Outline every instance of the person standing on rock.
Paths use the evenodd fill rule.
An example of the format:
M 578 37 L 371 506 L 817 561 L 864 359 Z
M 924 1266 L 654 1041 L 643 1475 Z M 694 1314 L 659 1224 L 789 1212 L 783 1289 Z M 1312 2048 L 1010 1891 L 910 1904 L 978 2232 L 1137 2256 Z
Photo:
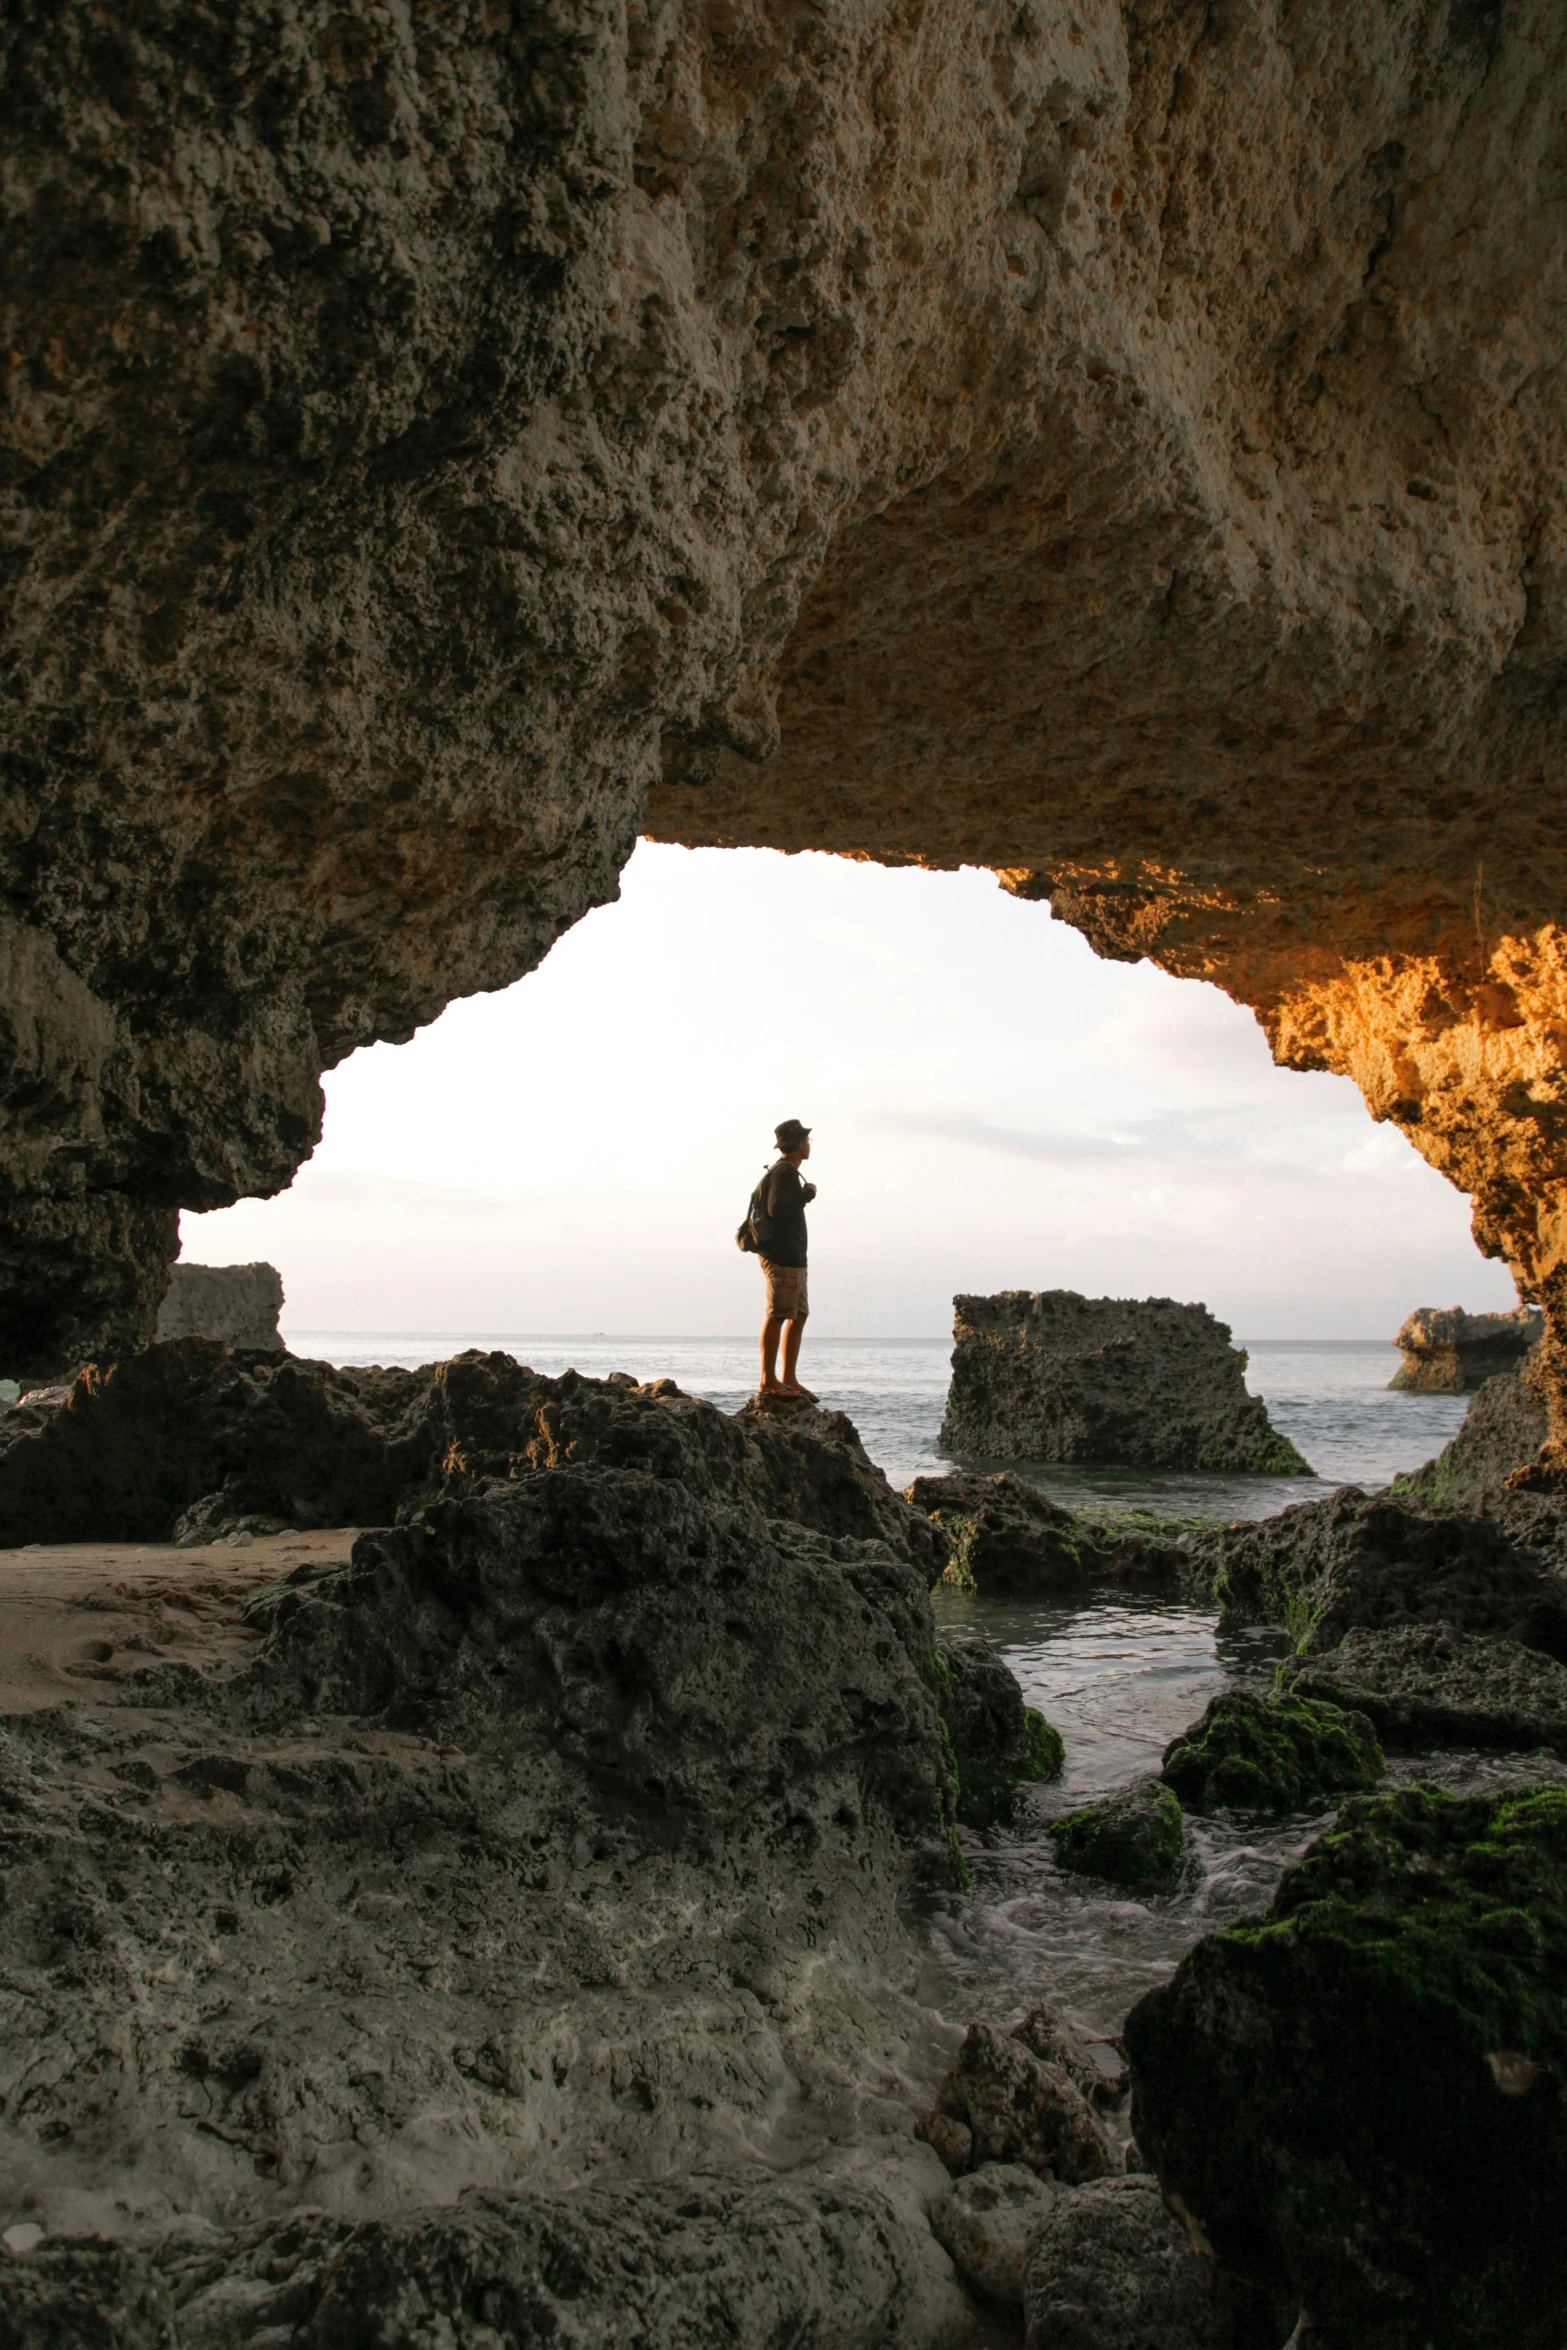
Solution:
M 761 1394 L 786 1396 L 815 1403 L 817 1399 L 798 1379 L 798 1357 L 808 1311 L 806 1206 L 816 1195 L 815 1185 L 802 1179 L 799 1168 L 810 1153 L 810 1130 L 796 1119 L 787 1119 L 774 1130 L 779 1156 L 754 1193 L 750 1222 L 767 1284 L 766 1315 L 760 1338 Z M 779 1378 L 777 1364 L 780 1338 L 783 1344 L 783 1374 Z

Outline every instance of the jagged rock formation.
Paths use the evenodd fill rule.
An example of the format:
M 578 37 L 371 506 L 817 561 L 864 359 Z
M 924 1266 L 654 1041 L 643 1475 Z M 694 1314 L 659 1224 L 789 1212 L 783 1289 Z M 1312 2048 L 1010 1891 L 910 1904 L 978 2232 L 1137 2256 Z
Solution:
M 1036 1709 L 1026 1706 L 1020 1685 L 997 1647 L 982 1635 L 943 1628 L 926 1669 L 952 1749 L 956 1772 L 957 1817 L 967 1824 L 983 1825 L 1008 1812 L 1018 1787 L 1059 1777 L 1065 1752 L 1061 1736 Z
M 438 1495 L 467 1492 L 479 1479 L 540 1470 L 608 1440 L 606 1431 L 624 1425 L 680 1427 L 712 1455 L 712 1474 L 741 1482 L 757 1509 L 824 1532 L 881 1540 L 935 1581 L 950 1551 L 940 1528 L 901 1501 L 867 1457 L 846 1415 L 795 1406 L 785 1415 L 748 1408 L 730 1418 L 663 1379 L 641 1389 L 624 1373 L 605 1381 L 542 1377 L 503 1353 L 471 1352 L 417 1369 L 351 1368 L 267 1354 L 231 1354 L 211 1341 L 186 1339 L 83 1372 L 70 1387 L 24 1397 L 0 1421 L 0 1544 L 123 1539 L 206 1541 L 235 1526 L 387 1525 Z
M 1438 1621 L 1385 1630 L 1351 1627 L 1337 1647 L 1325 1653 L 1287 1659 L 1281 1669 L 1284 1686 L 1298 1694 L 1352 1708 L 1369 1719 L 1386 1745 L 1418 1752 L 1441 1746 L 1567 1753 L 1567 1666 L 1509 1639 L 1472 1635 Z
M 175 2308 L 182 2344 L 213 2350 L 272 2326 L 325 2349 L 348 2325 L 477 2344 L 475 2307 L 531 2338 L 564 2299 L 581 2342 L 699 2341 L 711 2294 L 741 2345 L 804 2337 L 830 2314 L 844 2344 L 950 2342 L 964 2300 L 923 2216 L 946 2176 L 907 2136 L 931 2059 L 898 1905 L 916 1868 L 950 1872 L 955 1778 L 931 1680 L 930 1572 L 872 1532 L 820 1526 L 820 1480 L 792 1474 L 772 1418 L 732 1419 L 681 1396 L 571 1379 L 536 1383 L 533 1454 L 355 1545 L 348 1565 L 308 1562 L 251 1598 L 242 1627 L 168 1662 L 131 1643 L 89 1670 L 88 1703 L 19 1702 L 24 1657 L 8 1646 L 0 1770 L 7 1899 L 0 1914 L 0 2200 L 25 2204 L 47 2240 L 18 2267 L 0 2258 L 0 2332 L 66 2339 L 87 2295 Z M 860 2152 L 822 2156 L 825 2115 L 856 2116 Z
M 1145 2343 L 1161 2350 L 1231 2350 L 1236 2340 L 1212 2261 L 1202 2256 L 1162 2199 L 1157 2180 L 1138 2176 L 1095 2181 L 1058 2200 L 1031 2242 L 1023 2280 L 1029 2344 L 1040 2350 L 1062 2350 L 1085 2341 L 1105 2350 L 1140 2350 Z
M 1510 1479 L 1534 1462 L 1548 1431 L 1548 1408 L 1536 1361 L 1524 1372 L 1499 1374 L 1476 1391 L 1459 1432 L 1431 1461 L 1393 1481 L 1392 1493 L 1423 1506 L 1480 1510 L 1498 1504 L 1507 1491 Z
M 24 5 L 0 32 L 8 166 L 0 290 L 8 324 L 6 744 L 17 800 L 4 848 L 3 1366 L 40 1375 L 151 1335 L 177 1210 L 278 1188 L 315 1141 L 321 1068 L 526 970 L 615 880 L 636 833 L 990 865 L 1113 955 L 1149 954 L 1256 1007 L 1281 1061 L 1342 1070 L 1476 1201 L 1476 1233 L 1553 1312 L 1567 1254 L 1559 691 L 1566 653 L 1561 346 L 1567 28 L 1549 0 L 1198 6 L 1194 0 L 1041 0 L 911 16 L 860 0 L 799 14 L 756 0 L 371 18 L 311 0 L 281 29 L 255 0 L 211 18 L 178 0 L 117 22 Z
M 1460 1630 L 1501 1635 L 1567 1662 L 1567 1583 L 1491 1518 L 1421 1510 L 1396 1499 L 1344 1487 L 1323 1502 L 1302 1505 L 1251 1525 L 1234 1524 L 1215 1535 L 1204 1556 L 1214 1593 L 1228 1621 L 1274 1623 L 1288 1628 L 1299 1652 L 1320 1654 L 1334 1648 L 1350 1629 L 1388 1630 L 1442 1621 Z
M 203 1338 L 240 1351 L 284 1352 L 277 1325 L 283 1302 L 282 1280 L 273 1266 L 258 1262 L 244 1265 L 211 1267 L 180 1263 L 173 1268 L 169 1289 L 159 1310 L 155 1333 L 157 1344 L 189 1337 Z
M 1312 1474 L 1294 1445 L 1271 1427 L 1264 1403 L 1245 1388 L 1246 1353 L 1230 1346 L 1230 1331 L 1202 1306 L 1168 1300 L 1088 1299 L 1067 1290 L 956 1297 L 952 1378 L 939 1442 L 948 1453 L 1043 1461 L 1077 1461 L 1279 1475 Z
M 1302 2336 L 1328 2350 L 1413 2350 L 1432 2342 L 1479 2350 L 1546 2350 L 1559 2339 L 1567 2257 L 1558 2217 L 1567 2191 L 1567 1977 L 1567 1793 L 1557 1787 L 1457 1800 L 1419 1788 L 1350 1802 L 1336 1824 L 1284 1878 L 1266 1915 L 1204 1940 L 1127 2018 L 1136 2141 L 1222 2266 L 1303 2304 Z
M 1451 1309 L 1419 1309 L 1407 1318 L 1396 1338 L 1405 1360 L 1388 1384 L 1392 1390 L 1459 1393 L 1475 1391 L 1494 1376 L 1517 1372 L 1543 1330 L 1541 1314 L 1525 1306 L 1510 1313 L 1472 1315 L 1456 1306 Z
M 1072 1513 L 1007 1471 L 991 1475 L 961 1471 L 945 1476 L 917 1476 L 905 1490 L 904 1499 L 933 1519 L 954 1545 L 942 1580 L 955 1588 L 993 1595 L 1024 1595 L 1078 1589 L 1097 1581 L 1168 1580 L 1200 1573 L 1192 1557 L 1193 1540 L 1207 1522 L 1164 1520 L 1146 1512 Z

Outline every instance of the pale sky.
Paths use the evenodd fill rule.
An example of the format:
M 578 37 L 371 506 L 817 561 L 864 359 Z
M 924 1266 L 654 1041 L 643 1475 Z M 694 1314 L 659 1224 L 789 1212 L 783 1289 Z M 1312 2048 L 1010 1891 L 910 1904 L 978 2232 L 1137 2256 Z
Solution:
M 620 903 L 591 913 L 516 987 L 456 1004 L 406 1046 L 367 1048 L 327 1077 L 324 1142 L 285 1195 L 183 1220 L 184 1257 L 201 1263 L 270 1259 L 284 1276 L 284 1331 L 734 1335 L 759 1321 L 760 1278 L 731 1237 L 784 1116 L 812 1125 L 811 1288 L 818 1335 L 943 1336 L 954 1292 L 1047 1287 L 1204 1300 L 1241 1338 L 1390 1337 L 1415 1305 L 1512 1306 L 1511 1279 L 1473 1249 L 1466 1200 L 1424 1164 L 1395 1128 L 1374 1125 L 1349 1080 L 1276 1070 L 1253 1017 L 1210 987 L 1095 958 L 1079 935 L 977 871 L 937 874 L 763 851 L 691 851 L 644 842 L 625 873 Z

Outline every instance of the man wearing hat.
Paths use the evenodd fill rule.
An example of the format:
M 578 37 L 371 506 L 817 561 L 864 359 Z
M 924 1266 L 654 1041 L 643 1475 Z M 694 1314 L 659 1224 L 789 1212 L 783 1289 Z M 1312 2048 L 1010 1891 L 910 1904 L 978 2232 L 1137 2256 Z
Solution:
M 816 1196 L 816 1186 L 801 1179 L 800 1166 L 810 1154 L 810 1130 L 795 1118 L 777 1125 L 774 1136 L 780 1156 L 759 1187 L 756 1204 L 765 1245 L 759 1250 L 767 1285 L 766 1317 L 761 1334 L 761 1392 L 816 1402 L 816 1397 L 798 1380 L 797 1367 L 804 1324 L 808 1314 L 806 1205 Z M 783 1340 L 783 1376 L 778 1377 L 777 1360 L 780 1336 Z

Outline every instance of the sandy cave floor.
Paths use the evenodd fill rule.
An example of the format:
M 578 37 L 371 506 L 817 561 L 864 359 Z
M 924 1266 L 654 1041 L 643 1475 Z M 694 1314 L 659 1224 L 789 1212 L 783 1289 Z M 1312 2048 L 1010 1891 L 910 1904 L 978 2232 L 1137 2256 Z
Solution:
M 346 1564 L 360 1529 L 344 1528 L 230 1539 L 199 1547 L 117 1542 L 33 1545 L 0 1550 L 0 1715 L 27 1713 L 58 1704 L 125 1703 L 120 1685 L 127 1675 L 161 1662 L 184 1664 L 205 1672 L 236 1664 L 261 1634 L 243 1621 L 243 1611 L 257 1591 L 282 1579 L 297 1566 Z

